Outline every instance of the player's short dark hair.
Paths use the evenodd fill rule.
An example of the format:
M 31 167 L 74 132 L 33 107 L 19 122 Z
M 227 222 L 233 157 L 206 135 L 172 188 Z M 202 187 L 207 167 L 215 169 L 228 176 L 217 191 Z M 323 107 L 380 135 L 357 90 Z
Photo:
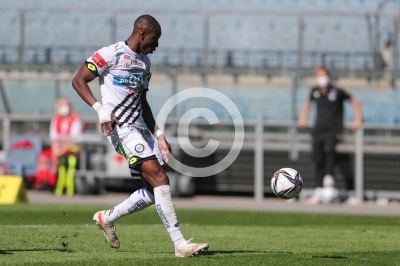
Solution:
M 137 18 L 134 23 L 134 29 L 140 28 L 145 29 L 147 29 L 155 31 L 161 31 L 161 27 L 159 23 L 153 16 L 146 14 L 144 15 L 142 15 Z
M 329 69 L 324 66 L 319 66 L 321 67 L 318 67 L 315 69 L 315 73 L 319 71 L 323 71 L 324 72 L 329 76 L 330 76 L 330 72 Z

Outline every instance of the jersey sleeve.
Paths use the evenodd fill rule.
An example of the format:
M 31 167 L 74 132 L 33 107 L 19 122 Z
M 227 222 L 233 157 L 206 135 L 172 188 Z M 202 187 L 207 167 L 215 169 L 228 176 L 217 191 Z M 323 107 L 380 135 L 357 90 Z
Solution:
M 340 90 L 341 94 L 341 98 L 344 100 L 349 100 L 351 98 L 351 94 L 350 94 L 343 90 Z
M 109 47 L 104 47 L 97 51 L 91 56 L 86 60 L 85 64 L 89 71 L 91 71 L 94 75 L 99 76 L 108 68 L 113 66 L 115 63 L 115 53 L 113 53 Z

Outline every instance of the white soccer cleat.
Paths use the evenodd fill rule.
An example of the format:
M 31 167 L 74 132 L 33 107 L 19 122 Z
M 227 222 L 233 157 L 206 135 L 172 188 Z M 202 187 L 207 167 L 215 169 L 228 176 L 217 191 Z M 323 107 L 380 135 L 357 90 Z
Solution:
M 115 232 L 116 228 L 114 224 L 112 223 L 106 223 L 103 217 L 105 210 L 97 212 L 94 216 L 93 219 L 100 228 L 101 229 L 102 229 L 107 242 L 114 248 L 118 248 L 120 247 L 120 243 L 118 238 Z
M 200 253 L 206 250 L 208 250 L 209 246 L 207 243 L 192 243 L 190 242 L 194 239 L 189 239 L 176 248 L 175 249 L 175 256 L 178 257 L 186 257 L 198 255 Z

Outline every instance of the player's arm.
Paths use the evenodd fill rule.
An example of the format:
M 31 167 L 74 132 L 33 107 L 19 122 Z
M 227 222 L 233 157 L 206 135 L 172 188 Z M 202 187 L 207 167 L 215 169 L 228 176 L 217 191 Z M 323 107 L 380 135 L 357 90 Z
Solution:
M 351 126 L 352 131 L 353 130 L 357 130 L 362 124 L 362 111 L 361 104 L 358 98 L 351 96 L 350 99 L 349 99 L 353 106 L 355 115 L 355 118 Z
M 97 101 L 90 89 L 88 85 L 88 83 L 94 80 L 97 76 L 89 70 L 86 64 L 83 64 L 80 69 L 73 79 L 72 81 L 72 85 L 73 87 L 79 95 L 88 105 L 93 106 Z
M 307 99 L 304 104 L 300 115 L 298 121 L 298 126 L 301 128 L 306 128 L 307 126 L 307 122 L 309 113 L 311 106 L 311 100 L 309 99 Z
M 72 84 L 73 87 L 79 95 L 85 102 L 96 110 L 98 114 L 101 127 L 101 131 L 105 136 L 111 135 L 115 135 L 112 127 L 111 118 L 112 115 L 115 120 L 117 120 L 115 116 L 102 105 L 100 104 L 94 96 L 88 85 L 88 83 L 95 79 L 98 75 L 94 65 L 90 62 L 86 62 L 80 69 L 73 79 Z
M 144 121 L 149 129 L 154 136 L 156 132 L 156 125 L 155 120 L 148 102 L 147 99 L 147 92 L 145 91 L 143 91 L 141 96 L 142 114 Z
M 142 112 L 143 119 L 149 129 L 157 138 L 161 154 L 165 162 L 168 162 L 169 154 L 171 152 L 171 148 L 170 145 L 165 138 L 164 134 L 158 129 L 156 129 L 156 123 L 149 104 L 147 100 L 147 93 L 145 90 L 142 94 L 141 98 Z

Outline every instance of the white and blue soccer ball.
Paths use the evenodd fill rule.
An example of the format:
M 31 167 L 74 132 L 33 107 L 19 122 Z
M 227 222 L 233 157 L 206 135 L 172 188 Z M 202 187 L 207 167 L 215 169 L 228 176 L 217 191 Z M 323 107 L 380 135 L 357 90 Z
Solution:
M 272 190 L 277 197 L 285 199 L 292 199 L 298 196 L 301 191 L 303 186 L 303 182 L 302 178 L 299 173 L 295 170 L 291 168 L 282 168 L 275 172 L 271 180 L 271 186 Z

